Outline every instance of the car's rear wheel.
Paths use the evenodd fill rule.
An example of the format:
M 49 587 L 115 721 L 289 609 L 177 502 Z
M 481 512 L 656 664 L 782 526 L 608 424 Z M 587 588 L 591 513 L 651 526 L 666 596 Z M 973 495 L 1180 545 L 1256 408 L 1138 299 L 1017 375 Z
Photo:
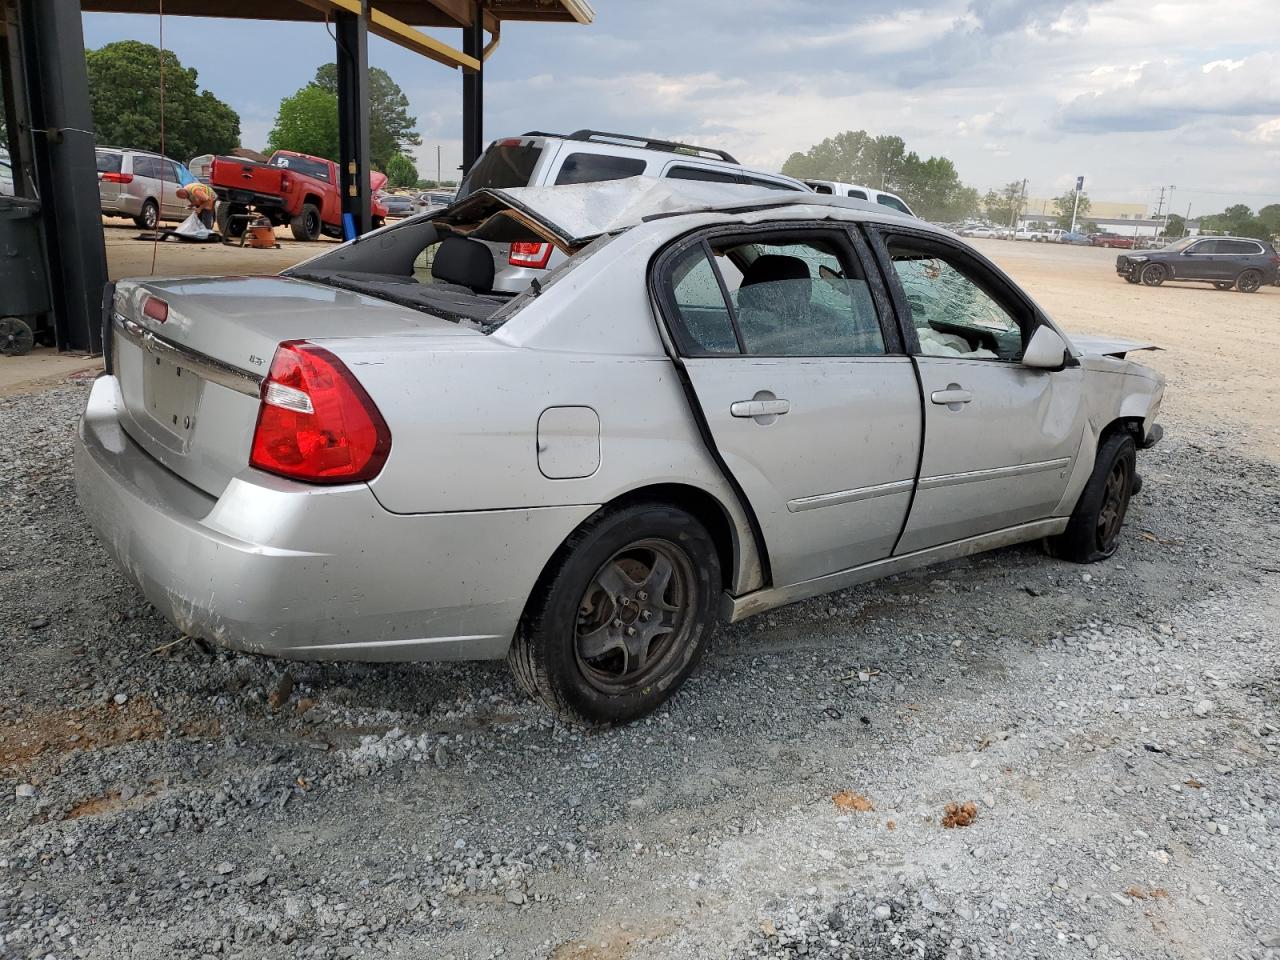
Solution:
M 1219 290 L 1224 291 L 1232 289 L 1234 285 L 1234 282 L 1222 281 L 1214 281 L 1214 287 Z
M 507 660 L 518 682 L 529 693 L 566 719 L 589 725 L 627 722 L 651 712 L 675 692 L 695 667 L 714 628 L 721 578 L 717 551 L 707 531 L 695 517 L 680 509 L 657 502 L 598 512 L 568 539 L 541 577 L 527 606 Z
M 1159 286 L 1166 280 L 1166 271 L 1163 265 L 1155 263 L 1148 263 L 1142 268 L 1140 276 L 1142 284 L 1149 286 Z
M 301 241 L 314 241 L 320 238 L 322 223 L 318 208 L 314 204 L 306 203 L 298 215 L 291 219 L 290 226 L 294 239 Z
M 1132 437 L 1126 431 L 1108 435 L 1098 450 L 1093 471 L 1063 533 L 1049 539 L 1048 546 L 1053 556 L 1079 563 L 1090 563 L 1109 558 L 1117 549 L 1136 475 L 1136 446 Z
M 1236 289 L 1243 293 L 1252 293 L 1257 291 L 1262 284 L 1262 274 L 1256 270 L 1246 270 L 1240 274 L 1236 281 Z
M 159 209 L 157 203 L 153 200 L 149 199 L 144 202 L 140 215 L 134 218 L 135 224 L 140 228 L 146 230 L 155 230 L 159 223 Z

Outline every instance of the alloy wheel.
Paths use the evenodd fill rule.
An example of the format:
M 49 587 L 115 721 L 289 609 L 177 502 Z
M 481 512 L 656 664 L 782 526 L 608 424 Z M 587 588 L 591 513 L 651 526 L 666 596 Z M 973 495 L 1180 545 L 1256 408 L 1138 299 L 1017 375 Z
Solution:
M 1104 491 L 1102 506 L 1099 512 L 1096 532 L 1098 549 L 1107 554 L 1113 550 L 1123 524 L 1128 502 L 1131 484 L 1129 462 L 1123 458 L 1119 458 L 1113 465 L 1108 475 Z
M 1237 282 L 1238 289 L 1242 292 L 1251 293 L 1257 291 L 1261 285 L 1261 276 L 1254 271 L 1248 271 L 1240 276 Z
M 580 600 L 575 635 L 575 650 L 579 666 L 589 683 L 603 693 L 614 694 L 637 689 L 664 673 L 672 660 L 678 657 L 695 624 L 694 612 L 698 607 L 698 583 L 690 559 L 683 549 L 668 540 L 652 538 L 636 541 L 614 554 L 594 575 Z

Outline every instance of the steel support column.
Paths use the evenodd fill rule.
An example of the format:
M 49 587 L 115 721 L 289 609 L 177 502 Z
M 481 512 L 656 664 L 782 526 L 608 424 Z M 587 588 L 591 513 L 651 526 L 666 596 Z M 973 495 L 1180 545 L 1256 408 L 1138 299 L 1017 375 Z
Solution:
M 362 14 L 339 12 L 335 14 L 336 55 L 338 90 L 341 192 L 343 214 L 351 214 L 357 235 L 367 233 L 372 227 L 370 173 L 368 43 L 369 1 L 362 0 Z
M 462 171 L 465 176 L 484 150 L 483 129 L 483 79 L 484 23 L 482 3 L 478 0 L 473 5 L 472 22 L 463 29 L 464 37 L 463 52 L 480 62 L 477 70 L 463 69 L 463 118 Z
M 58 349 L 101 353 L 100 313 L 102 292 L 107 276 L 96 167 L 96 159 L 79 0 L 19 0 L 22 70 L 24 74 L 33 138 L 33 157 L 48 257 L 55 332 Z

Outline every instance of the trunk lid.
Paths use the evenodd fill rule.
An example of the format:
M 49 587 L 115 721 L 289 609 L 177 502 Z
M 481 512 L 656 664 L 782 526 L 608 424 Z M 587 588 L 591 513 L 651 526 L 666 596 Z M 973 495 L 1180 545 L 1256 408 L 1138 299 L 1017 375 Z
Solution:
M 234 476 L 246 469 L 258 411 L 260 386 L 269 369 L 277 345 L 283 341 L 417 334 L 434 337 L 483 336 L 477 330 L 369 296 L 298 279 L 275 277 L 228 277 L 119 282 L 116 291 L 113 328 L 113 372 L 119 381 L 123 402 L 121 421 L 126 432 L 153 457 L 189 483 L 216 497 Z M 169 314 L 163 323 L 143 311 L 149 296 L 166 302 Z

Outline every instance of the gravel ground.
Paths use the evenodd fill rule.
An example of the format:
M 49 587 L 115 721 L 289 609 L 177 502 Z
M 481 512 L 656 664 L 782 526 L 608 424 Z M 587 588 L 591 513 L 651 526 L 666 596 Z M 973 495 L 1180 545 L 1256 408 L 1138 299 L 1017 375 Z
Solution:
M 0 404 L 0 929 L 0 958 L 524 957 L 578 960 L 727 957 L 1280 958 L 1280 542 L 1280 469 L 1242 453 L 1233 428 L 1169 419 L 1165 442 L 1140 459 L 1147 485 L 1132 506 L 1124 547 L 1110 563 L 1086 568 L 1050 560 L 1034 546 L 1017 547 L 800 604 L 719 631 L 711 657 L 662 713 L 625 729 L 587 734 L 562 725 L 518 694 L 502 665 L 296 665 L 201 648 L 159 618 L 115 570 L 74 506 L 69 437 L 87 388 L 79 383 Z

